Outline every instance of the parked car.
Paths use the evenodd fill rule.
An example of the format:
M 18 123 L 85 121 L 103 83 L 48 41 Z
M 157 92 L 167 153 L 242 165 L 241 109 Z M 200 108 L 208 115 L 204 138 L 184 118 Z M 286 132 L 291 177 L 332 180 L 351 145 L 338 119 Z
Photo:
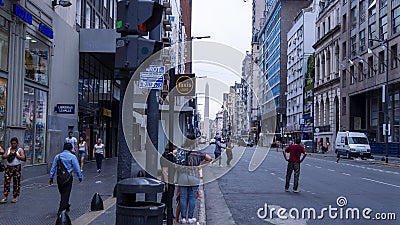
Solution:
M 371 158 L 371 148 L 369 144 L 367 136 L 363 133 L 355 132 L 338 132 L 337 135 L 335 143 L 335 152 L 336 152 L 338 156 L 343 155 L 347 157 L 347 158 L 356 157 L 367 158 Z
M 311 140 L 301 140 L 301 144 L 305 149 L 306 152 L 310 152 L 314 152 L 316 151 L 316 147 L 314 150 L 314 151 L 313 150 L 313 141 Z

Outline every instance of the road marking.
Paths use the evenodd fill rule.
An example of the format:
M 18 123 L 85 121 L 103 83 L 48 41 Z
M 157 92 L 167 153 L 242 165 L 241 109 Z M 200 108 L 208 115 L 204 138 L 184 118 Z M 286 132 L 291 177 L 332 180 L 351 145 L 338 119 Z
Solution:
M 400 186 L 392 184 L 379 181 L 371 179 L 366 178 L 362 178 L 360 179 L 367 180 L 372 182 L 376 182 L 377 183 L 386 185 L 395 187 L 400 188 Z
M 321 169 L 323 167 L 315 166 L 316 168 Z
M 343 173 L 342 174 L 347 176 L 351 176 L 351 174 Z
M 306 164 L 308 166 L 312 166 L 310 164 Z
M 79 225 L 88 224 L 95 220 L 95 219 L 101 215 L 115 204 L 116 204 L 116 198 L 110 197 L 103 202 L 104 210 L 98 211 L 91 211 L 84 214 L 78 218 L 76 220 L 72 221 L 72 225 Z
M 282 178 L 281 177 L 277 178 L 282 181 L 286 181 Z
M 329 171 L 334 172 L 336 171 L 332 169 L 328 169 Z
M 273 173 L 269 173 L 274 176 L 277 174 Z

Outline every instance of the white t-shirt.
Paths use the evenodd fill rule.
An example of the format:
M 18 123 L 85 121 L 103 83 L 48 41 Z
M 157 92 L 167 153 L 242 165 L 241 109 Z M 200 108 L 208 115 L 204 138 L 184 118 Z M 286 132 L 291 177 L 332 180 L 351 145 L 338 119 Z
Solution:
M 78 142 L 76 138 L 75 137 L 69 138 L 68 136 L 65 140 L 65 142 L 70 143 L 72 144 L 73 148 L 72 150 L 75 152 L 75 143 L 77 143 Z
M 94 147 L 95 149 L 95 153 L 98 153 L 103 154 L 103 150 L 104 144 L 99 144 L 101 145 L 96 144 Z

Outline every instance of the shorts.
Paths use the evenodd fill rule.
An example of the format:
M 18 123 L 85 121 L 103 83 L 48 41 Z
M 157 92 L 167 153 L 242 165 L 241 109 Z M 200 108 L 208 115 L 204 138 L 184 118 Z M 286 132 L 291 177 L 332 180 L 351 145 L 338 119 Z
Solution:
M 86 152 L 84 151 L 78 151 L 78 156 L 79 158 L 84 157 L 86 157 Z

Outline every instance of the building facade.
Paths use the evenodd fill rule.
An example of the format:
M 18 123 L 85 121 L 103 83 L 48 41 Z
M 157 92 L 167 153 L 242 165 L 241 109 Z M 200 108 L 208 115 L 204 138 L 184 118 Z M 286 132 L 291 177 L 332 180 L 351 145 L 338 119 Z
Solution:
M 292 26 L 292 22 L 299 10 L 308 6 L 311 1 L 297 1 L 275 0 L 267 1 L 266 7 L 265 22 L 258 35 L 260 54 L 258 65 L 262 74 L 260 81 L 262 85 L 259 95 L 260 108 L 262 117 L 262 130 L 271 133 L 280 133 L 281 128 L 285 127 L 286 121 L 286 98 L 285 94 L 287 90 L 286 84 L 287 82 L 287 44 L 286 35 Z M 281 138 L 279 134 L 277 138 Z
M 340 11 L 341 5 L 341 1 L 337 0 L 335 1 L 330 1 L 320 2 L 320 7 L 316 23 L 316 41 L 313 47 L 315 51 L 314 105 L 314 139 L 315 143 L 322 141 L 324 146 L 328 143 L 334 143 L 336 136 L 336 134 L 340 127 L 340 87 L 339 85 L 341 77 L 343 78 L 345 74 L 340 74 L 339 63 L 339 55 L 341 31 L 341 16 Z
M 399 63 L 400 23 L 400 1 L 396 0 L 364 0 L 360 1 L 342 1 L 341 5 L 343 26 L 342 30 L 341 53 L 342 73 L 347 75 L 342 77 L 341 84 L 341 96 L 342 102 L 341 119 L 341 129 L 353 131 L 365 132 L 372 142 L 384 142 L 383 129 L 383 125 L 385 122 L 385 108 L 382 102 L 382 87 L 386 82 L 386 74 L 388 77 L 388 115 L 391 133 L 388 140 L 395 143 L 400 142 L 400 107 L 399 103 L 400 95 L 399 91 L 400 85 L 399 81 L 400 75 Z
M 287 69 L 288 73 L 287 78 L 287 101 L 286 112 L 287 118 L 286 131 L 294 141 L 296 138 L 307 139 L 311 139 L 311 137 L 303 137 L 305 125 L 305 119 L 309 119 L 303 117 L 304 96 L 303 96 L 306 80 L 305 75 L 307 68 L 307 62 L 309 57 L 315 50 L 311 47 L 315 42 L 315 26 L 314 26 L 317 15 L 318 1 L 314 1 L 309 7 L 301 10 L 293 22 L 293 26 L 289 31 L 287 35 L 288 44 L 287 53 L 288 58 Z

